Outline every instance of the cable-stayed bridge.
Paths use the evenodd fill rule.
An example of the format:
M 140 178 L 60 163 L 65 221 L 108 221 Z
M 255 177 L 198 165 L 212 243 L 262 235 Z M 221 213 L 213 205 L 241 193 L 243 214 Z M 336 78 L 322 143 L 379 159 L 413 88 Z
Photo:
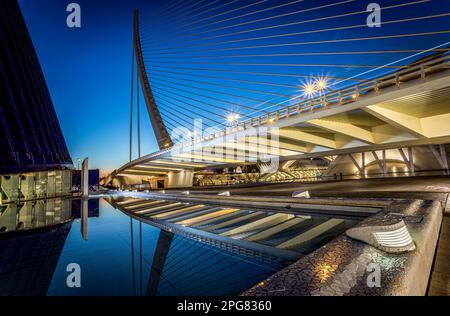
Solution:
M 419 170 L 441 170 L 448 173 L 448 162 L 445 144 L 450 143 L 450 91 L 448 39 L 449 30 L 430 26 L 430 21 L 444 21 L 447 27 L 449 12 L 439 11 L 424 15 L 410 15 L 408 9 L 431 5 L 429 1 L 412 1 L 382 6 L 382 13 L 397 13 L 396 19 L 384 20 L 380 34 L 359 36 L 358 30 L 368 29 L 366 24 L 347 24 L 346 16 L 368 15 L 366 11 L 357 10 L 354 1 L 329 2 L 289 1 L 275 4 L 270 1 L 247 1 L 240 3 L 206 1 L 203 7 L 199 2 L 176 6 L 169 12 L 184 12 L 184 27 L 173 36 L 181 39 L 178 44 L 157 43 L 160 39 L 148 39 L 137 11 L 134 18 L 133 59 L 137 66 L 136 94 L 138 114 L 138 157 L 133 160 L 133 118 L 130 125 L 130 161 L 106 178 L 105 183 L 120 186 L 149 183 L 153 178 L 165 183 L 159 187 L 190 187 L 196 172 L 255 164 L 261 174 L 288 173 L 293 161 L 320 157 L 329 162 L 330 172 L 341 173 L 336 164 L 364 176 L 374 167 L 384 176 L 390 173 L 390 164 L 403 164 L 406 173 L 412 175 Z M 142 92 L 160 151 L 141 156 L 139 96 Z M 398 31 L 405 22 L 419 24 L 420 30 Z M 429 49 L 415 45 L 406 49 L 405 44 L 414 41 L 431 43 Z M 287 16 L 294 17 L 303 17 L 288 23 L 280 19 Z M 202 14 L 206 6 L 217 15 Z M 291 73 L 297 69 L 310 70 L 305 74 Z M 287 32 L 283 34 L 268 32 L 276 28 Z M 344 30 L 350 30 L 352 36 L 340 35 Z M 131 110 L 133 114 L 133 84 Z M 324 27 L 320 21 L 328 21 Z

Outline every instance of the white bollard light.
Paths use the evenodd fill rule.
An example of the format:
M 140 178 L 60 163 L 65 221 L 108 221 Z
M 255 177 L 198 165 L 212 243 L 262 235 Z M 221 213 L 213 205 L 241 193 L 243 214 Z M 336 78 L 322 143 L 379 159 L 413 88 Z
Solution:
M 298 192 L 294 192 L 292 195 L 292 197 L 297 198 L 307 198 L 307 199 L 311 198 L 309 191 L 300 191 Z
M 403 219 L 398 222 L 390 225 L 378 225 L 360 226 L 348 229 L 346 233 L 348 237 L 365 242 L 366 243 L 379 249 L 389 253 L 401 253 L 413 251 L 416 247 Z

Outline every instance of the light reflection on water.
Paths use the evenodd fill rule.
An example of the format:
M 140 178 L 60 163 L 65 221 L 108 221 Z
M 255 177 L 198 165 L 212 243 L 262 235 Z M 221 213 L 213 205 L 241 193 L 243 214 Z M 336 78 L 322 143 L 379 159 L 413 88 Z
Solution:
M 89 208 L 84 212 L 79 209 L 83 204 L 78 201 L 63 205 L 71 205 L 71 212 L 75 219 L 56 228 L 40 230 L 32 233 L 12 232 L 0 235 L 0 295 L 48 295 L 52 296 L 131 295 L 156 296 L 173 295 L 236 295 L 265 279 L 282 268 L 287 262 L 279 259 L 270 261 L 234 250 L 230 251 L 169 232 L 131 218 L 126 214 L 110 205 L 106 200 L 89 200 Z M 65 282 L 69 274 L 66 270 L 71 263 L 77 263 L 81 269 L 81 288 L 69 288 Z M 278 234 L 277 238 L 265 241 L 265 247 L 271 247 L 298 233 L 298 229 L 309 229 L 308 226 L 297 226 L 297 231 L 288 231 Z M 321 245 L 313 243 L 296 251 L 311 250 Z M 23 226 L 31 227 L 34 220 L 30 217 L 30 222 Z M 47 212 L 53 216 L 49 224 L 54 224 L 54 214 Z M 316 224 L 320 224 L 323 220 L 318 219 Z
M 280 268 L 270 266 L 193 241 L 186 238 L 170 234 L 150 225 L 140 223 L 117 210 L 101 199 L 98 217 L 91 213 L 88 223 L 88 240 L 83 239 L 80 218 L 51 231 L 42 231 L 37 234 L 4 238 L 0 242 L 0 295 L 6 295 L 96 295 L 230 295 L 237 294 L 261 280 L 266 278 Z M 81 288 L 68 288 L 66 284 L 67 273 L 66 268 L 71 263 L 78 263 L 81 268 Z M 22 253 L 21 249 L 25 249 L 27 254 Z

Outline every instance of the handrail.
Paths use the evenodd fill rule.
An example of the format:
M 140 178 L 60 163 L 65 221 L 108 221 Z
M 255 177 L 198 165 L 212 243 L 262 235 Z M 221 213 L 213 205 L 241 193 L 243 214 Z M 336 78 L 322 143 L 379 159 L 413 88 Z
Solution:
M 325 108 L 334 104 L 339 104 L 343 105 L 355 102 L 360 96 L 372 91 L 378 92 L 384 88 L 390 87 L 394 85 L 400 86 L 401 83 L 416 78 L 425 79 L 428 73 L 432 71 L 448 69 L 449 64 L 450 54 L 443 57 L 403 69 L 395 73 L 354 85 L 337 91 L 331 92 L 313 99 L 301 102 L 294 105 L 291 105 L 279 110 L 267 113 L 263 116 L 256 117 L 257 121 L 267 122 L 266 118 L 270 117 L 273 121 L 280 119 L 316 110 L 320 108 Z M 241 122 L 239 125 L 246 126 L 250 121 L 254 123 L 255 118 Z M 289 115 L 283 114 L 283 111 L 288 111 Z

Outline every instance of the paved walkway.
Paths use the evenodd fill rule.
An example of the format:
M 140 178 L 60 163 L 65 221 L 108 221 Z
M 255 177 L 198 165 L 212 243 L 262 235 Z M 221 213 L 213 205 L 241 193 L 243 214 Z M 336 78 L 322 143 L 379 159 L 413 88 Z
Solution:
M 450 228 L 450 215 L 446 215 L 443 219 L 439 243 L 430 285 L 428 295 L 433 296 L 450 296 Z

